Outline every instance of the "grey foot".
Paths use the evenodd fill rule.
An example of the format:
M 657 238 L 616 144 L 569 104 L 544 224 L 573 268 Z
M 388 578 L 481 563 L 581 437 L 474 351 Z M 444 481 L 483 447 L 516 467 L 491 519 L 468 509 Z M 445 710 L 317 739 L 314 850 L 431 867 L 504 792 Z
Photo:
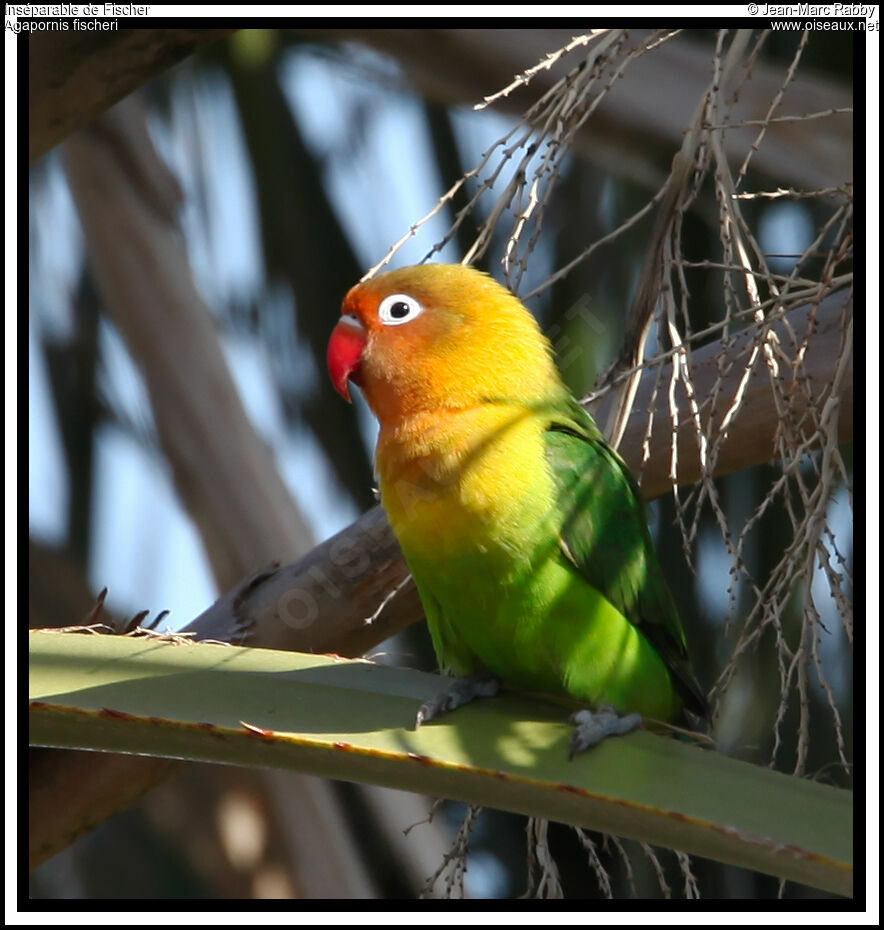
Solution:
M 594 712 L 586 709 L 577 711 L 570 716 L 569 721 L 577 726 L 572 738 L 569 756 L 571 760 L 575 755 L 601 742 L 610 735 L 624 735 L 634 730 L 642 725 L 642 717 L 637 713 L 622 715 L 613 707 L 603 704 Z
M 415 722 L 415 730 L 424 723 L 446 712 L 464 705 L 479 697 L 491 697 L 498 693 L 500 685 L 499 680 L 488 673 L 454 678 L 447 687 L 422 705 L 417 714 Z

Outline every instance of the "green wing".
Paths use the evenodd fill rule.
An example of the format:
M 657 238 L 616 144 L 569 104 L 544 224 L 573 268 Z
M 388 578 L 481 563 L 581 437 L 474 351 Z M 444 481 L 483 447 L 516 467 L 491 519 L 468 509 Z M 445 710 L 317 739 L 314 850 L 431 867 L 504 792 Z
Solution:
M 558 486 L 558 500 L 563 516 L 560 534 L 561 549 L 568 561 L 632 623 L 638 628 L 662 657 L 687 708 L 703 716 L 708 716 L 708 704 L 690 668 L 684 632 L 673 600 L 660 567 L 647 526 L 645 506 L 637 484 L 620 456 L 609 446 L 590 415 L 572 399 L 551 421 L 546 432 L 546 453 Z

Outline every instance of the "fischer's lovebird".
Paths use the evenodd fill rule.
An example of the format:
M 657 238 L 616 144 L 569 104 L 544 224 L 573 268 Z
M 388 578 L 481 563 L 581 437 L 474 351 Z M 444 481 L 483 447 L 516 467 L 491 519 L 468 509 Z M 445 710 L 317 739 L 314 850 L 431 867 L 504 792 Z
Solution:
M 602 710 L 580 718 L 571 753 L 639 725 L 640 715 L 669 722 L 683 707 L 705 717 L 708 704 L 691 671 L 682 624 L 654 552 L 641 494 L 625 463 L 563 384 L 549 344 L 531 313 L 494 278 L 466 266 L 429 264 L 386 272 L 350 289 L 328 346 L 328 367 L 335 387 L 348 401 L 350 380 L 360 387 L 380 426 L 375 459 L 381 498 L 418 589 L 441 671 L 461 678 L 418 712 L 417 724 L 502 685 L 568 696 Z

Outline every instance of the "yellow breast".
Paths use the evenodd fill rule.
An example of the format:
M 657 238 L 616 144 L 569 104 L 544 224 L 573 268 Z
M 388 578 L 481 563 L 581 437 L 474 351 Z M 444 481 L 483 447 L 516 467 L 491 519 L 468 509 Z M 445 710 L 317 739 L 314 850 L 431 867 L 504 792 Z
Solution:
M 471 408 L 420 415 L 399 424 L 396 430 L 382 430 L 376 455 L 383 502 L 406 556 L 460 559 L 465 553 L 498 554 L 505 558 L 530 548 L 530 541 L 543 531 L 555 504 L 555 491 L 543 452 L 544 420 L 528 409 L 504 404 L 485 404 Z

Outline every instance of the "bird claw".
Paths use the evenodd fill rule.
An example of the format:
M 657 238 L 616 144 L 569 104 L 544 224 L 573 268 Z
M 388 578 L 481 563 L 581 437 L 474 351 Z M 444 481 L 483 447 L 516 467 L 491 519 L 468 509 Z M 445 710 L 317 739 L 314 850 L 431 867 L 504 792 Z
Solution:
M 494 696 L 498 693 L 500 684 L 498 679 L 488 674 L 481 674 L 454 678 L 446 688 L 424 703 L 419 710 L 416 716 L 414 728 L 418 729 L 422 724 L 442 714 L 462 706 L 477 698 Z
M 614 708 L 608 705 L 602 705 L 595 712 L 585 709 L 577 711 L 570 716 L 569 721 L 577 726 L 572 738 L 569 755 L 569 759 L 573 759 L 575 755 L 598 744 L 609 736 L 628 734 L 642 725 L 642 717 L 637 713 L 622 715 Z

